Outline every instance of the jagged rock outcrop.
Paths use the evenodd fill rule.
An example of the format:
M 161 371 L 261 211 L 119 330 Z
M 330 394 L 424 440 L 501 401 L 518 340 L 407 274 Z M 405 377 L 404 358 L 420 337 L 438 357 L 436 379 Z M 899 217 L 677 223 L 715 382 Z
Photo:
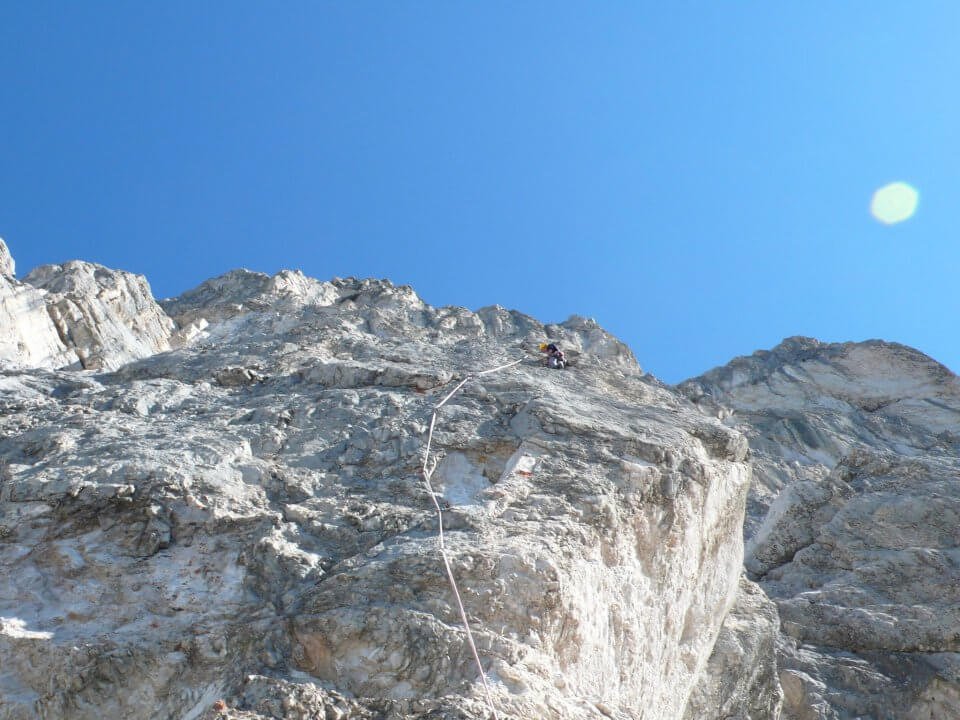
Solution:
M 115 369 L 135 359 L 149 356 L 192 341 L 197 333 L 197 327 L 179 328 L 155 301 L 144 277 L 90 263 L 75 261 L 35 268 L 20 283 L 14 276 L 14 261 L 5 244 L 0 239 L 0 367 L 53 369 L 77 365 L 86 369 Z
M 777 605 L 782 629 L 778 658 L 786 718 L 960 718 L 960 485 L 956 482 L 960 469 L 960 380 L 946 368 L 913 349 L 882 341 L 825 345 L 809 338 L 790 338 L 773 350 L 741 358 L 680 386 L 691 398 L 749 438 L 755 480 L 748 505 L 746 566 Z
M 273 276 L 243 269 L 237 269 L 207 281 L 178 297 L 161 301 L 164 310 L 183 327 L 223 321 L 246 313 L 271 309 L 276 312 L 288 306 L 295 307 L 307 304 L 325 306 L 345 299 L 333 284 L 306 277 L 299 271 L 283 270 Z
M 62 343 L 46 309 L 44 293 L 18 281 L 14 276 L 15 264 L 5 243 L 0 238 L 0 367 L 23 368 L 50 368 L 66 366 L 76 361 L 76 356 Z
M 76 357 L 62 342 L 47 312 L 43 293 L 8 277 L 0 276 L 0 355 L 0 365 L 13 368 L 45 368 L 62 367 L 75 362 Z
M 9 251 L 3 238 L 0 238 L 0 276 L 5 276 L 11 278 L 15 278 L 15 263 L 13 258 Z
M 45 302 L 51 318 L 64 344 L 74 351 L 84 369 L 115 369 L 130 361 L 170 349 L 171 337 L 177 327 L 154 300 L 146 279 L 142 276 L 122 271 L 116 271 L 92 263 L 72 261 L 61 265 L 49 265 L 36 268 L 25 277 L 25 282 L 46 291 Z
M 776 717 L 780 692 L 770 665 L 775 623 L 756 586 L 741 581 L 743 508 L 750 480 L 746 439 L 640 370 L 630 350 L 583 317 L 550 327 L 504 308 L 433 308 L 408 288 L 381 281 L 314 281 L 294 272 L 268 276 L 236 270 L 163 305 L 191 342 L 159 354 L 174 332 L 135 278 L 80 264 L 32 273 L 30 281 L 52 292 L 64 332 L 99 371 L 4 370 L 0 379 L 0 693 L 0 718 L 487 718 L 487 709 L 438 553 L 436 520 L 420 474 L 430 410 L 464 373 L 525 357 L 522 365 L 470 381 L 443 409 L 433 442 L 442 458 L 433 480 L 444 502 L 447 545 L 502 718 L 675 719 L 715 702 L 738 717 Z M 547 371 L 531 348 L 548 336 L 578 356 L 574 371 Z M 756 662 L 756 669 L 727 688 L 737 661 Z M 751 607 L 766 619 L 744 639 Z M 104 354 L 107 339 L 118 341 L 126 356 Z

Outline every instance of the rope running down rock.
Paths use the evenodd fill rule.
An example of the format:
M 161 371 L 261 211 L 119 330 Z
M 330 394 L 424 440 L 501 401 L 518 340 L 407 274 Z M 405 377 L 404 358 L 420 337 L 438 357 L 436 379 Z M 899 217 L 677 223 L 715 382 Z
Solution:
M 494 720 L 499 720 L 485 672 L 480 660 L 462 601 L 447 554 L 444 538 L 442 509 L 433 490 L 431 479 L 437 465 L 437 458 L 431 465 L 430 458 L 432 439 L 439 410 L 471 379 L 503 370 L 521 363 L 523 358 L 500 366 L 479 372 L 467 374 L 461 382 L 434 407 L 431 418 L 422 472 L 427 489 L 436 509 L 438 524 L 440 550 L 450 585 L 456 598 L 463 626 L 484 687 L 487 702 Z

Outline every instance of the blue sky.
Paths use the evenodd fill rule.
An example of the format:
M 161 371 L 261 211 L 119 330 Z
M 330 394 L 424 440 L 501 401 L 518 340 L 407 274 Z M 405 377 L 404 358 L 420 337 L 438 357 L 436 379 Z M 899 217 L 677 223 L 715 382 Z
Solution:
M 910 344 L 959 370 L 957 226 L 960 215 L 960 4 L 953 2 L 734 3 L 698 2 L 283 2 L 39 2 L 0 5 L 0 227 L 23 273 L 38 264 L 81 258 L 146 274 L 158 296 L 170 296 L 236 266 L 270 272 L 290 266 L 317 277 L 380 276 L 411 285 L 432 304 L 505 305 L 553 322 L 575 313 L 591 316 L 631 345 L 644 368 L 673 383 L 797 333 L 834 341 L 882 338 Z M 891 181 L 907 181 L 921 193 L 915 217 L 888 227 L 870 217 L 872 191 Z

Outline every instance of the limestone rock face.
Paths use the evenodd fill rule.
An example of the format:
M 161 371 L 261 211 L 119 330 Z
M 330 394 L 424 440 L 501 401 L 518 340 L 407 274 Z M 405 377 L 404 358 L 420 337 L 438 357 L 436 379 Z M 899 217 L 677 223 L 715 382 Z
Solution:
M 6 276 L 11 278 L 15 278 L 15 262 L 6 245 L 2 237 L 0 239 L 0 276 Z
M 705 670 L 688 703 L 684 720 L 766 720 L 779 717 L 783 699 L 776 660 L 779 623 L 776 605 L 768 599 L 760 587 L 742 577 L 736 601 L 725 620 Z
M 47 312 L 43 292 L 5 276 L 0 276 L 0 367 L 19 368 L 52 368 L 66 366 L 76 361 L 76 357 L 62 342 Z
M 777 605 L 782 629 L 778 658 L 786 718 L 960 718 L 960 487 L 956 479 L 960 471 L 960 380 L 946 368 L 913 349 L 887 342 L 825 344 L 806 338 L 790 338 L 773 350 L 740 359 L 680 386 L 698 405 L 748 436 L 755 479 L 748 505 L 746 567 Z
M 745 438 L 640 370 L 629 350 L 592 321 L 577 317 L 553 327 L 497 306 L 476 311 L 428 306 L 409 288 L 375 280 L 318 282 L 290 272 L 271 277 L 237 270 L 163 304 L 191 341 L 164 353 L 175 332 L 136 277 L 82 264 L 32 272 L 30 282 L 50 292 L 62 328 L 92 371 L 6 370 L 0 379 L 0 718 L 438 718 L 488 718 L 482 690 L 438 552 L 437 521 L 420 473 L 431 410 L 464 374 L 523 358 L 514 368 L 471 380 L 442 410 L 432 444 L 440 459 L 435 476 L 451 560 L 501 718 L 675 720 L 716 699 L 736 717 L 777 717 L 779 691 L 771 663 L 775 629 L 769 604 L 751 583 L 741 583 L 743 508 L 751 477 Z M 579 357 L 572 370 L 548 371 L 533 348 L 549 338 Z M 732 667 L 738 660 L 757 669 L 734 683 Z M 754 611 L 766 630 L 747 628 Z
M 171 336 L 177 328 L 175 324 L 153 299 L 148 283 L 144 277 L 86 262 L 72 261 L 61 265 L 49 265 L 36 268 L 25 277 L 25 282 L 47 292 L 45 300 L 49 314 L 64 343 L 74 351 L 84 369 L 115 369 L 130 361 L 170 349 Z
M 301 272 L 284 270 L 273 276 L 238 268 L 208 281 L 176 298 L 160 301 L 164 309 L 182 328 L 193 324 L 199 327 L 247 313 L 271 309 L 276 312 L 286 307 L 295 307 L 307 304 L 323 306 L 340 299 L 340 295 L 332 284 L 305 277 Z
M 62 342 L 46 310 L 45 293 L 16 280 L 14 274 L 15 264 L 4 242 L 0 238 L 0 368 L 52 368 L 65 366 L 76 362 L 76 357 Z

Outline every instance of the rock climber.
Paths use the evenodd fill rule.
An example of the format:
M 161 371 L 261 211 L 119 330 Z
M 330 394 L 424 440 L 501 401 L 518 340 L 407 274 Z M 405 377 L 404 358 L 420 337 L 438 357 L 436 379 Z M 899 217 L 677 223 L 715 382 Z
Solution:
M 539 347 L 540 351 L 546 353 L 547 359 L 547 366 L 554 369 L 564 369 L 566 365 L 565 355 L 557 346 L 555 343 L 541 343 Z

